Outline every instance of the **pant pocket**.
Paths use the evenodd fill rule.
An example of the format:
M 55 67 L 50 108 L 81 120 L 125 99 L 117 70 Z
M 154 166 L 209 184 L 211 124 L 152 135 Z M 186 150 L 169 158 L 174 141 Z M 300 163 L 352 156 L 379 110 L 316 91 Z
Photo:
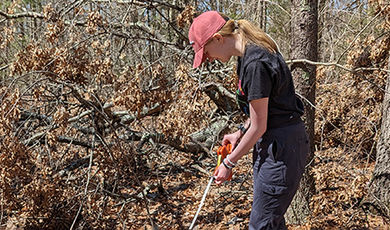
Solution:
M 278 162 L 276 161 L 280 160 L 282 150 L 282 146 L 279 141 L 275 140 L 273 140 L 270 145 L 269 145 L 267 150 L 268 154 L 274 162 Z
M 284 186 L 275 185 L 271 185 L 264 183 L 262 185 L 262 190 L 263 210 L 264 212 L 270 214 L 268 215 L 272 215 L 275 210 L 279 210 L 282 206 L 284 208 L 285 198 L 288 193 L 288 188 Z

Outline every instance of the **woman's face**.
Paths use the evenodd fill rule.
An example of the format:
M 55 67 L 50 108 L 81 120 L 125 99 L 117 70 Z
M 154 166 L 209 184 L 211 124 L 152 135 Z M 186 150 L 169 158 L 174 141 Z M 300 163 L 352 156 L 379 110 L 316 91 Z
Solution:
M 224 39 L 225 38 L 218 34 L 214 36 L 205 44 L 204 49 L 204 54 L 207 59 L 211 62 L 215 60 L 218 60 L 222 62 L 226 62 L 230 60 L 231 56 L 228 51 L 229 51 L 228 47 L 225 45 L 227 44 Z

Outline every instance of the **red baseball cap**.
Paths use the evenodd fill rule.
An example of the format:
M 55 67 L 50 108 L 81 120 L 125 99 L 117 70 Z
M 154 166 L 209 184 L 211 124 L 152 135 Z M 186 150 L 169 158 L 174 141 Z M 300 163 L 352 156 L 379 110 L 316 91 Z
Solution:
M 203 13 L 194 19 L 189 30 L 189 39 L 192 46 L 195 52 L 195 56 L 193 64 L 193 68 L 197 68 L 206 60 L 206 56 L 204 54 L 204 47 L 208 40 L 225 25 L 226 21 L 217 11 L 208 11 Z

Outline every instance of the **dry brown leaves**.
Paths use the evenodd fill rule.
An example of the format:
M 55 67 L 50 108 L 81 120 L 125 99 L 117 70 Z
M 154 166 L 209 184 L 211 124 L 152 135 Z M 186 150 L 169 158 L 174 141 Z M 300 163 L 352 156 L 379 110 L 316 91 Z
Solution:
M 385 85 L 388 74 L 386 71 L 374 70 L 360 70 L 355 73 L 345 73 L 336 79 L 329 79 L 327 73 L 330 69 L 326 67 L 318 68 L 317 95 L 317 105 L 316 134 L 319 145 L 315 160 L 315 165 L 312 170 L 315 178 L 318 192 L 311 200 L 312 216 L 309 222 L 311 227 L 320 228 L 367 228 L 384 227 L 384 220 L 373 213 L 366 210 L 363 201 L 367 195 L 370 181 L 375 162 L 375 149 L 380 127 L 381 113 Z M 367 68 L 376 68 L 387 70 L 390 46 L 390 36 L 375 38 L 371 36 L 357 40 L 347 58 L 348 67 L 352 69 Z M 371 1 L 379 11 L 388 12 L 389 6 L 382 1 Z M 381 25 L 386 27 L 388 22 L 384 21 Z
M 103 98 L 104 103 L 114 98 L 117 106 L 139 115 L 146 108 L 150 108 L 158 104 L 163 108 L 157 117 L 150 118 L 152 125 L 146 126 L 147 119 L 141 119 L 128 126 L 137 130 L 147 129 L 164 133 L 168 135 L 183 137 L 206 126 L 215 106 L 205 94 L 200 91 L 199 83 L 188 75 L 189 66 L 179 64 L 173 76 L 160 62 L 147 66 L 140 64 L 127 67 L 120 75 L 113 72 L 114 65 L 110 54 L 111 42 L 102 38 L 82 43 L 78 33 L 65 34 L 65 25 L 51 5 L 44 8 L 47 29 L 45 42 L 34 42 L 16 54 L 11 70 L 14 76 L 23 76 L 33 72 L 50 79 L 50 85 L 38 84 L 24 95 L 20 95 L 18 87 L 1 88 L 0 123 L 0 190 L 4 207 L 4 221 L 18 223 L 25 228 L 69 228 L 81 206 L 80 219 L 86 228 L 109 229 L 121 228 L 138 229 L 150 224 L 151 219 L 162 228 L 180 229 L 188 227 L 200 201 L 208 177 L 190 166 L 194 163 L 191 156 L 150 143 L 140 152 L 135 151 L 134 143 L 119 140 L 116 132 L 105 133 L 104 120 L 96 111 L 82 119 L 77 125 L 99 128 L 108 145 L 102 144 L 92 150 L 87 148 L 57 142 L 58 135 L 66 135 L 81 141 L 98 143 L 98 138 L 88 134 L 81 134 L 66 121 L 86 110 L 61 81 L 79 88 L 84 99 L 98 104 L 97 96 Z M 311 203 L 313 213 L 308 224 L 298 229 L 313 227 L 323 229 L 330 228 L 376 227 L 383 223 L 380 217 L 364 212 L 360 202 L 367 193 L 367 187 L 373 167 L 373 158 L 381 113 L 382 90 L 387 74 L 383 71 L 374 70 L 360 71 L 364 75 L 347 73 L 337 79 L 327 79 L 327 68 L 318 69 L 317 116 L 316 126 L 318 149 L 313 170 L 318 190 Z M 251 179 L 246 179 L 247 172 L 251 170 L 250 159 L 244 159 L 235 174 L 234 183 L 212 188 L 198 222 L 202 229 L 240 229 L 247 228 L 251 201 Z M 389 38 L 376 40 L 372 37 L 358 41 L 348 56 L 349 68 L 372 67 L 387 69 L 386 62 L 389 50 Z M 34 120 L 25 124 L 16 131 L 21 109 L 32 109 L 39 114 L 47 114 L 53 117 L 53 124 L 42 125 L 42 121 Z M 97 12 L 88 12 L 86 33 L 96 34 L 104 23 L 103 17 Z M 36 133 L 48 131 L 42 139 L 45 143 L 27 147 L 21 142 Z M 178 26 L 188 25 L 195 14 L 193 7 L 188 7 L 178 18 Z M 1 36 L 0 49 L 8 46 L 14 37 L 15 29 L 12 25 Z M 235 76 L 221 82 L 231 91 L 235 90 L 237 80 Z M 60 173 L 75 162 L 85 158 L 89 160 L 80 167 Z M 389 6 L 382 0 L 378 4 L 378 12 L 389 13 Z M 215 162 L 213 156 L 205 161 L 204 167 L 211 172 Z M 385 16 L 384 28 L 389 28 L 389 17 Z M 104 92 L 99 85 L 105 85 L 111 89 Z M 229 225 L 225 223 L 235 219 L 239 221 Z M 91 155 L 94 163 L 89 165 Z
M 196 82 L 188 75 L 189 67 L 184 65 L 180 65 L 175 73 L 176 87 L 175 85 L 174 101 L 161 115 L 158 119 L 160 128 L 167 134 L 175 135 L 184 137 L 194 132 L 199 130 L 199 127 L 207 127 L 208 116 L 213 107 L 213 103 L 204 93 L 199 90 Z
M 103 23 L 103 18 L 101 14 L 99 12 L 95 11 L 96 12 L 92 12 L 88 15 L 87 22 L 87 29 L 86 29 L 88 33 L 93 34 L 97 32 L 98 31 L 98 27 L 102 25 Z
M 183 28 L 190 25 L 195 15 L 195 8 L 192 6 L 186 6 L 186 8 L 177 16 L 176 20 L 178 27 Z
M 164 106 L 166 104 L 170 102 L 173 93 L 168 84 L 168 82 L 164 73 L 164 68 L 159 64 L 153 66 L 149 69 L 145 69 L 141 64 L 134 68 L 127 68 L 120 76 L 114 86 L 118 92 L 118 93 L 114 101 L 116 105 L 121 106 L 140 115 L 144 108 L 151 108 L 156 105 Z

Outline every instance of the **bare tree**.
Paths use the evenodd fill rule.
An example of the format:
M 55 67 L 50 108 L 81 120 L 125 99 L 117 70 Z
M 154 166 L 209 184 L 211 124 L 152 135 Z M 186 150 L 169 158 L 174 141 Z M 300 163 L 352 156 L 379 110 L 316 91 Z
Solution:
M 377 150 L 375 168 L 372 178 L 371 188 L 373 200 L 385 215 L 390 216 L 390 155 L 390 72 L 389 72 L 386 85 L 385 94 L 382 107 L 382 119 L 381 132 L 377 146 Z M 388 66 L 390 71 L 390 56 L 389 58 Z
M 318 29 L 317 20 L 317 9 L 318 1 L 316 0 L 303 1 L 297 0 L 293 0 L 291 13 L 292 17 L 291 25 L 292 35 L 292 50 L 291 55 L 292 59 L 308 59 L 312 61 L 317 61 L 318 56 L 317 45 L 317 33 Z M 301 96 L 305 106 L 305 122 L 311 145 L 308 161 L 309 163 L 313 159 L 314 153 L 314 133 L 315 111 L 314 107 L 315 101 L 316 66 L 303 63 L 292 64 L 291 68 L 297 91 Z M 314 193 L 315 189 L 314 184 L 314 180 L 309 170 L 306 170 L 300 185 L 300 187 L 287 213 L 287 220 L 293 223 L 301 223 L 306 216 L 310 214 L 309 207 L 310 198 Z

